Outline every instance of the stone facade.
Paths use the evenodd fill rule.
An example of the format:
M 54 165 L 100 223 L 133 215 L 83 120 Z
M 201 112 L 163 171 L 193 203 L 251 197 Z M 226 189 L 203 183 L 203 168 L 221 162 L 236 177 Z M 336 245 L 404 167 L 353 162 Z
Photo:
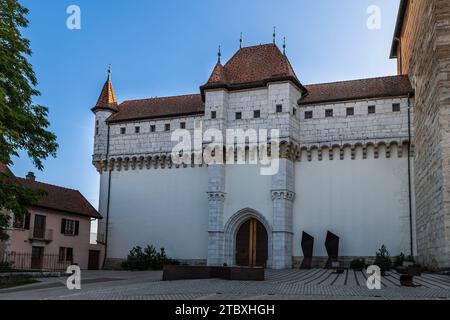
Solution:
M 133 246 L 150 244 L 165 248 L 169 256 L 185 261 L 203 261 L 212 266 L 232 265 L 236 263 L 236 239 L 238 230 L 249 218 L 258 220 L 267 233 L 267 267 L 277 269 L 290 268 L 301 255 L 299 235 L 303 229 L 318 239 L 314 257 L 324 258 L 323 238 L 328 229 L 342 236 L 344 256 L 371 256 L 384 243 L 394 250 L 392 254 L 409 253 L 412 245 L 410 232 L 412 208 L 410 199 L 408 167 L 411 141 L 415 129 L 410 126 L 415 101 L 402 93 L 373 96 L 369 98 L 347 98 L 324 103 L 299 104 L 306 91 L 291 76 L 256 86 L 250 85 L 232 89 L 221 87 L 201 89 L 204 97 L 204 111 L 202 115 L 184 115 L 115 122 L 108 122 L 107 117 L 117 111 L 96 108 L 96 131 L 93 162 L 101 175 L 100 198 L 100 210 L 109 222 L 99 224 L 99 234 L 104 234 L 108 227 L 107 259 L 123 259 Z M 278 161 L 278 170 L 272 175 L 265 176 L 260 173 L 263 164 L 208 164 L 197 162 L 177 164 L 172 161 L 172 149 L 178 142 L 171 139 L 172 131 L 185 127 L 191 135 L 193 150 L 190 158 L 194 160 L 207 144 L 202 139 L 202 135 L 210 129 L 219 129 L 227 140 L 226 129 L 255 130 L 279 129 L 279 159 L 275 153 L 269 156 Z M 234 151 L 247 148 L 246 142 L 232 141 Z M 247 160 L 252 160 L 251 150 L 246 150 Z M 272 46 L 260 47 L 263 53 Z M 327 110 L 332 110 L 332 115 L 326 115 Z
M 403 74 L 408 74 L 415 90 L 415 108 L 414 127 L 416 132 L 415 137 L 415 179 L 417 222 L 417 236 L 418 256 L 423 263 L 432 268 L 450 268 L 450 262 L 450 101 L 450 2 L 446 0 L 434 0 L 428 1 L 412 0 L 402 2 L 406 9 L 402 17 L 403 24 L 399 26 L 399 43 L 394 56 L 398 58 L 399 72 Z

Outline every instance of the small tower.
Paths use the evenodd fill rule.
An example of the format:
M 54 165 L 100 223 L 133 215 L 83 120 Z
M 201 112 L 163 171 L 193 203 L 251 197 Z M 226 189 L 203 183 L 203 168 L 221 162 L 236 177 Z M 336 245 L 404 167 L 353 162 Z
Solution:
M 111 70 L 108 66 L 108 76 L 97 102 L 95 106 L 91 109 L 95 116 L 95 128 L 93 162 L 98 171 L 100 169 L 102 160 L 106 160 L 108 136 L 108 126 L 106 119 L 118 111 L 118 106 L 113 87 L 111 80 Z

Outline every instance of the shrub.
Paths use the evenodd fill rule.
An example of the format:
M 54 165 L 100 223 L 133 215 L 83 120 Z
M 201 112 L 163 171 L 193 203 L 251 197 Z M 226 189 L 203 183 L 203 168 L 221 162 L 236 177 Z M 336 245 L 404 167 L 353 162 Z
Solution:
M 406 256 L 402 253 L 400 253 L 400 255 L 395 257 L 394 263 L 394 267 L 403 266 L 403 263 L 406 262 L 410 262 L 415 263 L 414 257 L 410 255 L 408 256 Z
M 365 265 L 366 265 L 365 260 L 364 258 L 361 258 L 357 259 L 353 259 L 350 263 L 350 269 L 360 270 L 364 269 Z
M 151 245 L 146 245 L 148 246 L 143 249 L 139 246 L 134 247 L 129 253 L 126 261 L 122 263 L 122 267 L 126 270 L 161 270 L 164 265 L 177 265 L 180 263 L 178 261 L 167 257 L 164 248 L 161 248 L 159 252 Z
M 385 245 L 382 245 L 380 249 L 376 252 L 376 256 L 374 264 L 375 265 L 379 266 L 382 271 L 385 271 L 390 269 L 392 264 L 391 261 L 391 259 L 388 251 Z
M 8 262 L 4 261 L 6 262 L 0 262 L 0 272 L 10 271 L 12 266 L 12 264 Z

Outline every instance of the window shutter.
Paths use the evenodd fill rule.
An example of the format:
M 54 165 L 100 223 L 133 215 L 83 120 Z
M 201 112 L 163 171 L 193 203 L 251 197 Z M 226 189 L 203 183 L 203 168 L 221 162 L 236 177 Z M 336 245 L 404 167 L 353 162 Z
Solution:
M 30 215 L 31 217 L 30 213 L 26 213 L 24 219 L 25 217 L 24 228 L 24 229 L 29 230 L 30 228 Z
M 61 224 L 61 233 L 64 234 L 65 232 L 65 223 L 66 219 L 62 219 Z
M 79 233 L 79 221 L 75 221 L 75 230 L 74 235 L 78 235 Z

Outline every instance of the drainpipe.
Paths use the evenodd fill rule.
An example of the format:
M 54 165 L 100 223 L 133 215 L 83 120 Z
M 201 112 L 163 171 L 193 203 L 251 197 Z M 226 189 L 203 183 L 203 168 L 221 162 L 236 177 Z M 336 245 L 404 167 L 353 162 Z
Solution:
M 106 215 L 105 236 L 104 243 L 105 249 L 103 261 L 102 269 L 104 269 L 106 262 L 107 251 L 108 243 L 108 235 L 109 215 L 110 201 L 111 181 L 111 170 L 107 167 L 108 171 L 108 181 L 107 200 Z M 107 139 L 107 143 L 106 156 L 107 166 L 108 166 L 109 149 L 110 141 L 110 126 L 108 122 Z
M 410 230 L 410 256 L 414 256 L 413 230 L 413 224 L 412 203 L 412 190 L 411 185 L 412 181 L 411 174 L 411 162 L 410 164 L 411 158 L 411 120 L 410 99 L 410 95 L 409 92 L 407 97 L 408 111 L 408 164 L 408 181 L 409 203 L 409 208 Z

